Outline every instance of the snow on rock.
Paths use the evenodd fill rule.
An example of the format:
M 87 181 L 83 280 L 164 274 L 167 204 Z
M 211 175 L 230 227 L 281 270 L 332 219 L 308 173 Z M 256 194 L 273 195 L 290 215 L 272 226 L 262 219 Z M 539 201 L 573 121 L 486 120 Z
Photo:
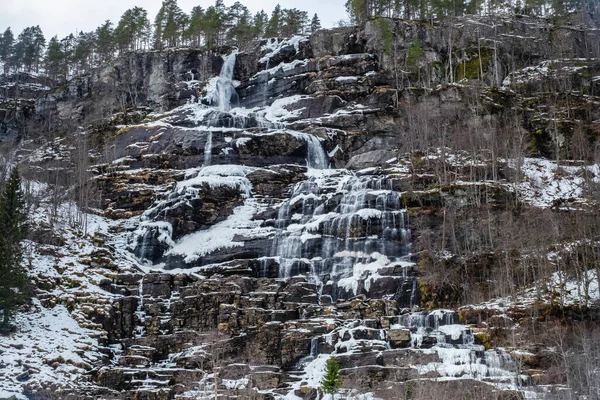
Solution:
M 101 326 L 90 319 L 89 315 L 106 315 L 115 296 L 101 289 L 98 284 L 106 278 L 107 269 L 95 264 L 101 258 L 106 265 L 125 273 L 135 267 L 135 261 L 124 245 L 116 244 L 121 238 L 109 238 L 110 231 L 116 223 L 99 216 L 85 213 L 69 202 L 60 204 L 56 212 L 52 212 L 54 205 L 47 185 L 35 182 L 24 182 L 41 201 L 30 213 L 31 230 L 36 230 L 54 226 L 50 233 L 46 233 L 46 240 L 57 244 L 42 244 L 25 240 L 24 265 L 36 290 L 30 306 L 18 313 L 15 318 L 16 332 L 0 339 L 0 396 L 24 399 L 23 385 L 32 390 L 81 388 L 90 383 L 81 376 L 103 362 L 103 356 L 98 350 L 98 338 L 107 335 Z M 110 245 L 115 250 L 110 257 L 106 247 Z
M 262 51 L 268 52 L 258 61 L 261 63 L 268 63 L 270 59 L 276 56 L 280 52 L 282 48 L 289 46 L 294 46 L 297 53 L 300 47 L 300 43 L 303 42 L 308 41 L 308 38 L 304 36 L 295 36 L 291 38 L 280 42 L 277 38 L 272 38 L 268 39 L 267 43 L 262 47 Z
M 234 188 L 238 188 L 246 197 L 250 197 L 252 189 L 252 185 L 246 177 L 247 174 L 255 170 L 255 168 L 236 165 L 215 165 L 188 171 L 187 177 L 191 175 L 192 177 L 178 183 L 174 193 L 179 194 L 191 191 L 193 192 L 205 185 L 207 185 L 211 188 L 222 186 L 228 186 Z
M 236 241 L 235 238 L 241 236 L 258 238 L 270 235 L 272 230 L 259 227 L 262 222 L 253 220 L 253 216 L 259 211 L 259 207 L 255 201 L 249 199 L 241 206 L 234 209 L 233 215 L 224 221 L 214 225 L 206 230 L 196 232 L 186 236 L 176 243 L 167 255 L 183 256 L 186 263 L 191 263 L 212 252 L 219 250 L 244 246 L 243 241 Z
M 51 384 L 61 388 L 78 387 L 82 385 L 78 378 L 92 367 L 102 357 L 96 350 L 98 331 L 81 328 L 68 311 L 65 306 L 59 305 L 50 309 L 43 307 L 38 300 L 34 299 L 32 308 L 27 312 L 17 314 L 16 319 L 17 332 L 0 340 L 1 360 L 2 372 L 3 377 L 0 381 L 0 392 L 6 397 L 14 396 L 20 399 L 26 398 L 23 394 L 22 382 L 26 381 L 28 386 L 41 389 Z
M 558 202 L 569 200 L 582 200 L 586 183 L 586 174 L 594 182 L 599 182 L 600 170 L 597 164 L 590 166 L 580 166 L 558 165 L 553 161 L 536 158 L 524 158 L 520 169 L 525 179 L 518 185 L 517 190 L 524 200 L 530 204 L 535 206 L 544 208 L 553 206 Z M 517 162 L 511 159 L 508 164 L 513 168 L 517 169 Z
M 394 266 L 409 267 L 414 265 L 413 263 L 401 261 L 392 262 L 384 255 L 377 253 L 373 253 L 369 255 L 349 252 L 340 252 L 335 255 L 335 257 L 355 257 L 360 259 L 369 258 L 374 261 L 368 262 L 358 262 L 354 263 L 351 275 L 347 277 L 343 278 L 338 281 L 338 286 L 354 293 L 358 293 L 358 286 L 360 281 L 364 282 L 365 289 L 368 291 L 371 284 L 381 278 L 379 271 L 384 268 L 389 268 Z M 396 277 L 396 279 L 402 279 L 401 275 L 400 277 Z

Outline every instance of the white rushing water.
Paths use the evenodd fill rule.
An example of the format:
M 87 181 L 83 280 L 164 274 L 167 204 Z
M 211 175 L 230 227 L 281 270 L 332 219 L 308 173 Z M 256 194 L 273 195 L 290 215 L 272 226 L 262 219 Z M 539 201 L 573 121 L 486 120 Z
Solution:
M 230 54 L 223 57 L 224 63 L 217 81 L 216 90 L 214 94 L 213 103 L 222 112 L 228 112 L 231 108 L 231 100 L 236 93 L 233 84 L 233 79 L 237 54 L 237 50 L 235 50 Z
M 405 270 L 413 265 L 407 261 L 410 245 L 410 231 L 408 225 L 408 214 L 402 206 L 399 193 L 393 190 L 393 184 L 391 180 L 375 176 L 357 177 L 347 171 L 331 171 L 328 179 L 312 178 L 296 185 L 289 200 L 280 207 L 276 224 L 278 232 L 273 244 L 272 255 L 279 260 L 279 277 L 287 279 L 297 275 L 305 275 L 320 288 L 329 281 L 345 292 L 357 294 L 363 290 L 368 292 L 379 277 L 379 270 L 397 267 L 402 268 L 403 274 L 395 278 L 399 285 L 411 279 Z

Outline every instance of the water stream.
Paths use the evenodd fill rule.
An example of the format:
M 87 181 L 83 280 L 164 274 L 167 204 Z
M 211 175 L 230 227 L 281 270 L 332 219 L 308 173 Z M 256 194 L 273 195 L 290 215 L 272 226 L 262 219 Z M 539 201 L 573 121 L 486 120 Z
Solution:
M 332 295 L 369 293 L 379 277 L 382 270 L 397 270 L 405 272 L 393 278 L 400 285 L 412 278 L 408 274 L 409 267 L 410 235 L 407 212 L 402 206 L 399 192 L 393 190 L 393 180 L 376 176 L 358 177 L 347 171 L 331 171 L 313 172 L 313 177 L 296 185 L 288 201 L 280 207 L 276 224 L 278 234 L 273 244 L 272 255 L 279 258 L 279 277 L 287 279 L 297 275 L 307 275 L 310 281 L 320 286 L 330 282 Z

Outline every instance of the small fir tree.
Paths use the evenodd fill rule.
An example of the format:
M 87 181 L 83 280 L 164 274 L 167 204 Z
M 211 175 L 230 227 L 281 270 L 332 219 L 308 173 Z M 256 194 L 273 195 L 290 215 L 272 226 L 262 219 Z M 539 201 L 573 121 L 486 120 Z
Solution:
M 332 399 L 337 392 L 341 384 L 340 367 L 338 361 L 332 356 L 327 362 L 326 371 L 325 377 L 323 378 L 322 385 L 322 389 L 324 393 L 330 394 Z
M 17 169 L 13 168 L 9 178 L 0 197 L 0 230 L 2 234 L 0 238 L 0 309 L 2 313 L 2 318 L 0 322 L 0 332 L 9 332 L 11 328 L 11 321 L 18 306 L 24 303 L 28 298 L 28 284 L 27 275 L 21 264 L 23 254 L 22 245 L 26 232 L 26 223 L 25 202 L 21 187 L 21 179 Z
M 313 32 L 314 32 L 322 27 L 321 24 L 320 20 L 317 14 L 315 13 L 311 21 L 310 29 L 312 33 Z

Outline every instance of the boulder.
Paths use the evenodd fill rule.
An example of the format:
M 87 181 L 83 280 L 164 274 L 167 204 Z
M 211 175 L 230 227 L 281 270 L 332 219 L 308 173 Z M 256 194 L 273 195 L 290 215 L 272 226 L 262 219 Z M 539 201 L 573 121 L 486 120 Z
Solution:
M 406 329 L 389 329 L 387 333 L 388 333 L 389 342 L 392 348 L 401 348 L 408 347 L 411 342 L 411 335 L 410 330 Z

